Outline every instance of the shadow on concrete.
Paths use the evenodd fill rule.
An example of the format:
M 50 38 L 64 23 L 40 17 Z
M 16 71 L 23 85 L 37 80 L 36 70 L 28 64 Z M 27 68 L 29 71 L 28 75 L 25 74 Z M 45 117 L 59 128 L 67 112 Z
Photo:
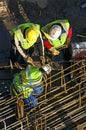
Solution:
M 9 57 L 10 43 L 10 37 L 11 37 L 7 29 L 6 28 L 6 27 L 1 19 L 0 20 L 0 29 L 1 27 L 0 36 L 0 65 L 5 65 L 9 63 Z

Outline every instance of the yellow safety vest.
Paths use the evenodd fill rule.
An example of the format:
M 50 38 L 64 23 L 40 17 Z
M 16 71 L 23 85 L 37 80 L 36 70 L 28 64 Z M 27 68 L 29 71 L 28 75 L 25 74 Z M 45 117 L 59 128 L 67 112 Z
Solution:
M 68 33 L 69 27 L 70 29 L 70 25 L 68 21 L 69 20 L 56 20 L 52 22 L 51 22 L 45 26 L 44 27 L 43 26 L 41 30 L 45 36 L 49 41 L 53 47 L 58 48 L 64 45 L 65 44 Z M 62 26 L 65 31 L 61 36 L 60 39 L 57 39 L 53 41 L 49 39 L 49 35 L 48 32 L 52 25 L 57 24 L 58 24 L 58 23 L 62 25 Z
M 24 32 L 26 28 L 30 28 L 34 26 L 35 25 L 38 33 L 38 37 L 39 37 L 40 31 L 40 25 L 31 23 L 23 23 L 25 24 L 21 24 L 15 28 L 12 29 L 14 30 L 12 30 L 14 35 L 16 35 L 18 39 L 19 42 L 20 40 L 22 48 L 24 49 L 28 49 L 32 46 L 33 46 L 34 43 L 28 42 L 24 37 Z M 19 29 L 20 29 L 22 33 L 19 33 Z

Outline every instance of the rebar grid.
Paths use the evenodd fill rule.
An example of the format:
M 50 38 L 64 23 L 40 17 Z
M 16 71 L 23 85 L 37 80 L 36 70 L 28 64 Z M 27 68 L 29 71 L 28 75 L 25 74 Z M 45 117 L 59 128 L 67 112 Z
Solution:
M 22 119 L 15 119 L 17 120 L 12 124 L 8 125 L 7 128 L 9 130 L 10 128 L 15 129 L 20 129 L 21 127 L 21 123 L 22 121 L 23 128 L 24 129 L 30 129 L 30 130 L 34 129 L 40 130 L 48 128 L 46 127 L 55 128 L 58 130 L 61 128 L 65 128 L 68 121 L 71 126 L 71 122 L 75 127 L 77 124 L 77 120 L 84 120 L 86 116 L 85 112 L 86 104 L 85 106 L 86 100 L 86 85 L 85 87 L 86 81 L 85 76 L 86 74 L 85 69 L 86 67 L 85 62 L 84 60 L 73 64 L 70 67 L 60 71 L 56 73 L 56 69 L 55 71 L 55 75 L 54 73 L 53 76 L 51 72 L 51 77 L 48 77 L 46 80 L 46 84 L 44 80 L 43 82 L 44 91 L 42 95 L 38 96 L 37 96 L 39 103 L 37 107 L 31 109 L 30 110 L 26 104 L 24 107 L 25 115 Z M 14 117 L 16 118 L 16 114 L 15 111 L 17 110 L 16 107 L 17 97 L 18 99 L 19 95 L 14 97 L 13 97 L 0 104 L 1 111 L 2 115 L 1 118 L 6 121 L 12 117 Z M 59 85 L 58 84 L 59 79 L 61 82 L 61 75 L 62 77 L 63 81 L 68 74 L 72 74 L 73 75 L 72 79 L 66 82 L 63 82 L 63 86 Z M 65 70 L 69 70 L 70 69 L 71 71 L 63 75 L 62 75 Z M 78 64 L 81 67 L 77 68 Z M 78 116 L 78 118 L 75 117 Z M 57 129 L 58 126 L 59 129 Z M 84 63 L 83 65 L 81 64 Z M 60 77 L 58 77 L 59 76 L 60 74 Z M 55 87 L 54 85 L 55 82 Z M 65 85 L 65 90 L 64 88 Z M 21 122 L 19 121 L 20 120 L 21 120 Z M 75 122 L 74 124 L 72 123 Z M 56 77 L 57 75 L 57 78 Z M 80 113 L 82 114 L 79 114 Z

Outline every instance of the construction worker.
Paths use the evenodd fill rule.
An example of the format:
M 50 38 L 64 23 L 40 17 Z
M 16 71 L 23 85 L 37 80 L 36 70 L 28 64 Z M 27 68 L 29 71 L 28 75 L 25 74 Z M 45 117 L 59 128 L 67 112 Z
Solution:
M 43 42 L 46 49 L 49 50 L 49 51 L 55 58 L 58 62 L 60 61 L 64 62 L 64 59 L 67 60 L 69 59 L 69 51 L 70 41 L 72 37 L 72 29 L 68 20 L 56 20 L 54 21 L 49 23 L 43 27 L 42 26 L 41 30 L 43 34 Z M 64 64 L 63 67 L 65 66 Z
M 37 67 L 30 65 L 29 65 L 25 68 L 27 69 L 21 70 L 21 72 L 19 73 L 14 75 L 13 82 L 11 88 L 13 95 L 16 95 L 21 94 L 22 96 L 22 98 L 25 104 L 28 104 L 29 107 L 34 107 L 38 104 L 38 100 L 37 100 L 36 96 L 41 94 L 43 92 L 43 88 L 42 77 L 43 79 L 42 73 Z
M 24 58 L 24 61 L 29 63 L 33 64 L 33 60 L 32 60 L 31 56 L 34 50 L 33 49 L 34 44 L 38 41 L 39 37 L 41 37 L 40 29 L 40 25 L 39 24 L 29 23 L 23 23 L 25 24 L 21 24 L 14 28 L 13 28 L 12 32 L 13 30 L 14 37 L 13 39 L 11 48 L 10 53 L 10 58 L 13 64 L 17 65 L 17 66 L 19 65 L 19 61 L 22 61 Z

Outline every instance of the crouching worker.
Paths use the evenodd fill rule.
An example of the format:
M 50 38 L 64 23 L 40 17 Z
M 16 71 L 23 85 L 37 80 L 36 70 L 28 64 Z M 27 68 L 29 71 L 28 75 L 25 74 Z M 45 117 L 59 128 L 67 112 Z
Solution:
M 22 98 L 25 104 L 27 104 L 30 108 L 34 107 L 38 104 L 38 100 L 37 100 L 36 96 L 42 94 L 43 90 L 43 86 L 42 79 L 43 78 L 42 73 L 37 67 L 30 65 L 28 65 L 25 70 L 23 70 L 19 73 L 15 75 L 13 81 L 12 86 L 11 90 L 12 89 L 13 96 L 14 95 L 22 94 Z
M 34 51 L 34 44 L 38 42 L 41 36 L 40 31 L 40 26 L 39 24 L 29 23 L 23 23 L 25 24 L 21 24 L 14 28 L 13 27 L 12 33 L 13 31 L 13 38 L 11 47 L 10 52 L 10 59 L 12 60 L 10 60 L 12 64 L 16 66 L 16 67 L 21 69 L 22 68 L 21 64 L 25 63 L 29 63 L 33 65 L 34 63 L 33 64 L 33 59 L 31 57 Z
M 49 52 L 50 50 L 51 54 L 51 59 L 52 57 L 53 56 L 55 60 L 59 62 L 62 61 L 63 68 L 65 68 L 68 66 L 65 66 L 64 61 L 69 60 L 70 60 L 71 56 L 70 51 L 69 47 L 70 49 L 70 43 L 72 36 L 72 28 L 68 20 L 64 19 L 65 20 L 56 20 L 49 23 L 43 27 L 42 26 L 41 30 L 43 34 L 43 41 L 44 45 L 47 50 L 46 52 Z

